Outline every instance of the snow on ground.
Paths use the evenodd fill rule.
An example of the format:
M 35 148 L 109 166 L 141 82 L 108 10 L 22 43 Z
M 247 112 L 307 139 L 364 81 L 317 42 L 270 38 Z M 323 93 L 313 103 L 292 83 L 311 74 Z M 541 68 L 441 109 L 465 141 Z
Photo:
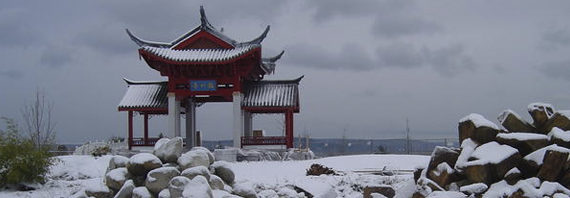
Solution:
M 276 191 L 285 190 L 284 186 L 291 185 L 297 185 L 310 191 L 324 194 L 331 193 L 331 189 L 337 196 L 358 197 L 362 196 L 358 189 L 367 185 L 380 185 L 385 184 L 393 186 L 396 191 L 396 197 L 410 197 L 415 189 L 412 171 L 415 167 L 424 166 L 429 162 L 429 156 L 407 155 L 353 155 L 351 156 L 342 156 L 300 161 L 275 161 L 241 162 L 229 163 L 235 174 L 237 183 L 242 183 L 250 185 L 257 189 L 272 189 Z M 101 182 L 103 178 L 111 156 L 95 157 L 84 155 L 58 156 L 59 163 L 52 167 L 48 175 L 49 181 L 37 190 L 25 192 L 7 191 L 0 191 L 0 198 L 9 197 L 30 197 L 34 198 L 47 197 L 68 197 L 74 193 Z M 342 176 L 305 176 L 306 170 L 314 163 L 319 163 L 340 172 Z M 371 172 L 378 172 L 384 170 L 392 171 L 395 175 L 387 176 L 375 175 Z

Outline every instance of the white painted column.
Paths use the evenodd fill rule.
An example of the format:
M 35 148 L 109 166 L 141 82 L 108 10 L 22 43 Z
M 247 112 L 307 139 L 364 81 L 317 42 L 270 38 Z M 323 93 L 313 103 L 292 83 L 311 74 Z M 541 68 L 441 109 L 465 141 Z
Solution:
M 186 147 L 189 149 L 196 146 L 196 104 L 191 96 L 187 99 L 186 114 Z
M 168 133 L 174 137 L 180 137 L 180 101 L 176 100 L 176 98 L 175 93 L 171 92 L 170 91 L 167 95 L 168 99 Z
M 253 134 L 252 127 L 253 129 L 252 116 L 253 114 L 251 112 L 245 111 L 243 112 L 244 116 L 244 136 L 248 137 L 253 136 Z
M 241 137 L 243 133 L 244 128 L 243 125 L 243 119 L 244 115 L 242 110 L 241 107 L 242 97 L 243 97 L 241 92 L 237 91 L 233 93 L 233 135 L 234 137 L 233 142 L 233 146 L 237 148 L 241 148 Z

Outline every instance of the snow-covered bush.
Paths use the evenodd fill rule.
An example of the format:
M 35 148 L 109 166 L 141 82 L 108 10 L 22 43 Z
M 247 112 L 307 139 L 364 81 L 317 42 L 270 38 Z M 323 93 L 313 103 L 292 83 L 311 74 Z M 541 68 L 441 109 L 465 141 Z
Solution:
M 49 167 L 55 162 L 48 151 L 48 147 L 36 147 L 33 141 L 28 138 L 23 137 L 18 134 L 18 128 L 12 119 L 3 118 L 6 124 L 6 130 L 0 130 L 0 187 L 9 186 L 16 186 L 27 183 L 32 183 L 43 182 L 46 174 L 49 171 Z

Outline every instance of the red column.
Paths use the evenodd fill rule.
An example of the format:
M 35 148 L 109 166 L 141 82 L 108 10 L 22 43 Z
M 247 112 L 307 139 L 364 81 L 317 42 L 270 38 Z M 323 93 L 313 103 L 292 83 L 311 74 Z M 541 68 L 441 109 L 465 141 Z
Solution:
M 149 143 L 148 138 L 148 114 L 146 113 L 144 113 L 144 142 L 146 146 Z
M 293 131 L 293 112 L 291 111 L 287 111 L 285 117 L 285 122 L 286 140 L 286 147 L 289 148 L 293 148 L 293 140 L 294 136 Z
M 133 113 L 132 111 L 128 111 L 128 146 L 129 150 L 131 150 L 133 141 Z

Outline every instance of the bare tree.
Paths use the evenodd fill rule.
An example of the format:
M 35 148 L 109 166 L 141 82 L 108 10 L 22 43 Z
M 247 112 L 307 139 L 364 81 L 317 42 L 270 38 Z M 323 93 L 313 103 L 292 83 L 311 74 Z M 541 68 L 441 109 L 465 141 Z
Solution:
M 55 137 L 55 133 L 54 129 L 56 125 L 52 123 L 51 115 L 53 107 L 53 104 L 45 100 L 45 95 L 38 90 L 35 94 L 35 100 L 31 103 L 25 106 L 22 110 L 22 115 L 24 122 L 25 131 L 37 148 L 41 148 L 46 146 L 50 146 L 54 143 Z

